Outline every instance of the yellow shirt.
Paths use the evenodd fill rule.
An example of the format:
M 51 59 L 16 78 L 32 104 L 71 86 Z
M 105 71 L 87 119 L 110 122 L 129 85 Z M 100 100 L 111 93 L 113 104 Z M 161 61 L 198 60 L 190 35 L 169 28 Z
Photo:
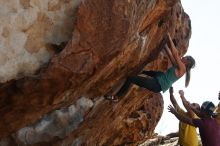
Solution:
M 182 122 L 180 122 L 179 125 L 179 144 L 182 146 L 198 146 L 198 139 L 196 129 L 195 127 L 188 124 L 186 124 Z M 177 112 L 182 115 L 185 116 L 189 117 L 188 116 L 188 114 L 180 108 L 176 110 L 178 111 Z

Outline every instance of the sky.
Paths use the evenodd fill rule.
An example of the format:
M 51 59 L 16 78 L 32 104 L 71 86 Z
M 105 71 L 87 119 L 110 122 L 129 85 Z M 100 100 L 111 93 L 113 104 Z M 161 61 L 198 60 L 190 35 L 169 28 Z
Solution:
M 190 16 L 192 28 L 192 35 L 190 41 L 188 50 L 186 55 L 191 55 L 196 60 L 196 64 L 195 68 L 191 70 L 191 78 L 189 86 L 186 88 L 184 87 L 185 81 L 185 76 L 173 84 L 174 90 L 174 94 L 180 106 L 183 107 L 178 92 L 180 90 L 184 90 L 186 99 L 191 102 L 195 102 L 201 104 L 205 101 L 212 101 L 216 106 L 218 103 L 218 93 L 220 90 L 220 0 L 209 0 L 211 1 L 203 0 L 182 0 L 181 2 L 183 6 L 184 11 Z M 157 126 L 155 132 L 160 134 L 165 135 L 172 132 L 178 131 L 178 125 L 179 121 L 175 117 L 175 116 L 168 112 L 167 107 L 171 103 L 169 99 L 169 91 L 167 91 L 163 94 L 164 102 L 164 109 L 162 117 Z

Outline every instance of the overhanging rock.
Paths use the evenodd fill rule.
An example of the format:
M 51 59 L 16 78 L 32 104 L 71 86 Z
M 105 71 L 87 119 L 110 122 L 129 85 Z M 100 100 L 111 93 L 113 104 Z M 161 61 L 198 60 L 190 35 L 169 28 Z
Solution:
M 170 32 L 179 51 L 183 55 L 187 50 L 191 32 L 190 21 L 188 15 L 184 13 L 180 2 L 176 0 L 146 0 L 148 1 L 136 0 L 132 1 L 128 0 L 83 0 L 77 9 L 72 38 L 61 52 L 52 57 L 48 64 L 33 76 L 25 76 L 21 79 L 13 80 L 1 84 L 0 89 L 0 138 L 4 138 L 24 127 L 37 126 L 37 120 L 40 120 L 43 115 L 56 109 L 76 104 L 78 100 L 84 97 L 92 102 L 93 106 L 88 109 L 85 114 L 81 123 L 69 133 L 68 137 L 52 137 L 50 141 L 33 141 L 28 144 L 37 145 L 69 145 L 73 144 L 88 145 L 111 145 L 136 144 L 149 138 L 153 133 L 155 127 L 161 116 L 163 108 L 163 101 L 160 94 L 154 94 L 149 91 L 135 87 L 117 103 L 113 103 L 105 100 L 101 97 L 120 83 L 129 75 L 137 74 L 143 68 L 155 70 L 166 70 L 170 63 L 163 49 L 166 42 L 166 33 Z M 15 143 L 20 143 L 18 138 L 13 137 Z

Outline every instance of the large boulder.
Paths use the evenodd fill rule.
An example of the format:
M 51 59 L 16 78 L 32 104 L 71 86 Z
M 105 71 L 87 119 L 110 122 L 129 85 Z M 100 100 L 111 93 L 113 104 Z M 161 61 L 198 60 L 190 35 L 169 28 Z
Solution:
M 2 5 L 11 10 L 0 14 L 0 18 L 6 19 L 6 15 L 11 16 L 12 10 L 16 10 L 13 14 L 19 15 L 21 11 L 30 10 L 37 11 L 34 18 L 28 12 L 25 17 L 34 19 L 29 26 L 18 34 L 22 33 L 23 38 L 8 40 L 8 43 L 14 45 L 23 44 L 12 49 L 16 50 L 23 49 L 23 51 L 30 54 L 29 58 L 32 60 L 34 54 L 39 57 L 33 64 L 42 62 L 32 69 L 32 65 L 23 66 L 12 71 L 15 74 L 0 74 L 1 79 L 0 90 L 0 137 L 3 143 L 25 145 L 25 144 L 38 145 L 121 145 L 130 144 L 135 145 L 151 137 L 163 111 L 163 101 L 160 93 L 153 93 L 147 90 L 133 86 L 129 92 L 116 103 L 104 99 L 102 96 L 116 88 L 125 80 L 127 76 L 137 74 L 144 68 L 150 70 L 159 70 L 164 71 L 169 67 L 170 62 L 163 50 L 167 40 L 166 33 L 170 33 L 179 51 L 183 55 L 187 50 L 189 41 L 191 34 L 190 20 L 187 14 L 184 12 L 180 2 L 176 0 L 149 0 L 145 1 L 139 0 L 128 1 L 122 0 L 90 0 L 76 1 L 56 0 L 52 1 L 32 0 L 12 0 L 16 5 L 19 1 L 19 7 L 13 8 L 14 4 L 10 1 Z M 15 23 L 2 36 L 8 36 L 12 35 L 10 32 L 25 26 Z M 70 39 L 63 49 L 54 47 Z M 18 52 L 18 58 L 13 56 L 7 60 L 19 61 L 21 57 Z M 53 125 L 57 128 L 57 133 L 52 130 Z M 80 4 L 75 13 L 74 9 L 78 3 Z M 0 63 L 4 64 L 5 59 L 2 59 Z M 25 60 L 27 64 L 32 63 L 28 60 Z M 19 21 L 25 18 L 17 18 Z M 71 39 L 69 35 L 73 31 Z M 2 47 L 7 53 L 6 47 Z M 42 56 L 48 58 L 42 60 Z M 67 132 L 61 129 L 67 129 Z M 69 25 L 71 20 L 72 26 Z M 44 50 L 42 54 L 40 50 Z

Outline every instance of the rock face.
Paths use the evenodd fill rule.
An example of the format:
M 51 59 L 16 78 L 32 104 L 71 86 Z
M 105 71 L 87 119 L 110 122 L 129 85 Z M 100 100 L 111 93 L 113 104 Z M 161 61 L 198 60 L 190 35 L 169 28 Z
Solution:
M 30 75 L 34 73 L 43 64 L 48 62 L 52 55 L 54 54 L 52 48 L 51 44 L 59 44 L 62 42 L 67 42 L 71 38 L 73 27 L 74 12 L 76 8 L 80 2 L 80 0 L 15 0 L 11 0 L 7 1 L 1 0 L 0 3 L 0 42 L 1 46 L 0 53 L 0 82 L 4 82 L 16 78 L 20 78 L 26 75 Z
M 19 7 L 13 8 L 16 10 L 16 17 L 22 11 L 35 9 L 38 13 L 33 15 L 23 14 L 26 18 L 18 18 L 19 21 L 29 17 L 36 21 L 30 21 L 30 27 L 20 29 L 19 25 L 11 25 L 5 38 L 9 38 L 15 32 L 15 36 L 21 33 L 23 37 L 3 43 L 3 51 L 11 53 L 6 49 L 6 44 L 22 44 L 17 47 L 12 47 L 12 53 L 23 48 L 22 52 L 31 54 L 26 61 L 29 65 L 12 71 L 15 74 L 0 73 L 2 83 L 0 85 L 0 132 L 1 144 L 10 145 L 18 144 L 23 145 L 27 144 L 36 145 L 135 145 L 144 141 L 152 136 L 154 129 L 161 116 L 163 109 L 163 102 L 161 94 L 156 94 L 146 90 L 133 86 L 129 92 L 116 103 L 104 99 L 102 96 L 116 88 L 122 83 L 127 76 L 139 73 L 144 67 L 147 69 L 164 71 L 168 68 L 170 64 L 169 60 L 163 50 L 166 40 L 166 32 L 170 33 L 179 51 L 183 55 L 187 50 L 189 41 L 191 34 L 191 29 L 189 17 L 183 10 L 180 2 L 176 0 L 146 0 L 148 1 L 136 0 L 132 1 L 128 0 L 89 0 L 77 1 L 55 0 L 51 1 L 33 0 L 12 0 L 16 5 L 19 1 Z M 63 50 L 55 55 L 53 55 L 55 51 L 47 51 L 46 47 L 50 44 L 60 44 L 68 39 L 73 28 L 72 37 Z M 13 62 L 22 56 L 19 52 L 13 57 L 0 60 L 1 68 L 5 66 L 5 60 Z M 73 21 L 73 14 L 76 3 L 80 3 L 75 14 L 76 21 Z M 4 11 L 0 17 L 6 21 L 5 15 L 12 13 L 11 11 Z M 38 64 L 42 64 L 47 61 L 52 57 L 46 66 L 39 68 Z M 38 59 L 34 58 L 33 54 L 37 54 L 41 52 L 40 50 L 44 50 Z M 31 60 L 38 60 L 32 64 L 37 65 L 32 69 Z M 9 6 L 14 6 L 11 1 L 7 1 Z M 23 77 L 19 79 L 18 73 L 22 73 Z M 48 19 L 54 22 L 47 24 Z M 53 45 L 49 45 L 49 50 L 53 48 Z M 13 78 L 15 79 L 7 82 L 3 82 Z M 68 24 L 72 21 L 72 27 Z M 44 62 L 40 58 L 46 58 Z M 26 76 L 30 74 L 31 72 L 33 76 Z M 7 69 L 12 66 L 8 65 Z M 22 27 L 26 27 L 23 23 Z M 5 36 L 3 32 L 1 36 Z
M 170 138 L 170 137 L 159 136 L 148 140 L 144 143 L 139 146 L 177 146 L 178 144 L 178 137 L 174 137 Z

